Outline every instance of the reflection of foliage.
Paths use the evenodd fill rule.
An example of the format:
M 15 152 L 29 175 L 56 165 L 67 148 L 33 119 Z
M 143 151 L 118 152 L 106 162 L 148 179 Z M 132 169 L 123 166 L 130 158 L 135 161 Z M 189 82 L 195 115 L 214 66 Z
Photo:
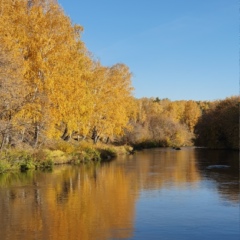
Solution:
M 24 172 L 15 171 L 17 172 L 7 172 L 4 174 L 0 174 L 0 186 L 6 188 L 11 187 L 15 187 L 21 185 L 23 185 L 31 183 L 34 178 L 34 175 L 37 173 L 33 171 L 29 171 L 22 173 Z
M 130 186 L 133 186 L 131 177 L 125 174 L 121 167 L 106 164 L 101 167 L 91 164 L 87 164 L 80 167 L 65 166 L 57 168 L 52 174 L 34 171 L 32 177 L 20 184 L 21 176 L 25 176 L 25 173 L 20 173 L 15 180 L 14 186 L 22 186 L 17 188 L 7 184 L 1 189 L 0 200 L 7 204 L 0 204 L 0 209 L 1 213 L 14 212 L 14 216 L 23 216 L 19 222 L 19 218 L 0 218 L 1 230 L 1 237 L 4 239 L 32 239 L 33 235 L 38 237 L 38 239 L 48 239 L 45 234 L 51 232 L 51 239 L 62 240 L 68 239 L 73 240 L 81 238 L 86 240 L 97 239 L 106 239 L 112 236 L 112 229 L 120 228 L 129 229 L 115 234 L 119 239 L 130 238 L 132 233 L 134 206 L 136 196 L 131 194 Z M 13 226 L 10 231 L 7 231 L 10 221 Z
M 114 229 L 129 229 L 127 230 L 114 232 L 114 237 L 118 239 L 131 239 L 134 221 L 134 213 L 136 198 L 142 189 L 151 190 L 171 187 L 182 188 L 190 187 L 198 189 L 198 183 L 201 179 L 200 172 L 219 183 L 219 193 L 231 200 L 236 201 L 239 191 L 235 186 L 225 185 L 221 183 L 227 183 L 237 176 L 238 163 L 236 161 L 235 172 L 226 172 L 218 178 L 215 174 L 206 171 L 206 167 L 199 164 L 198 159 L 204 159 L 200 164 L 206 164 L 205 159 L 220 161 L 236 160 L 237 153 L 233 152 L 229 156 L 229 152 L 209 151 L 205 149 L 184 148 L 181 152 L 169 149 L 162 149 L 148 150 L 132 155 L 126 156 L 110 163 L 106 163 L 102 165 L 93 163 L 76 166 L 65 165 L 54 168 L 53 173 L 34 171 L 22 173 L 7 173 L 0 176 L 0 212 L 10 214 L 12 218 L 0 218 L 1 234 L 2 239 L 23 239 L 30 240 L 34 235 L 41 239 L 46 239 L 46 233 L 51 232 L 51 240 L 73 240 L 81 238 L 85 240 L 98 239 L 110 239 Z M 11 231 L 7 230 L 11 224 Z M 18 216 L 22 216 L 20 222 Z M 202 167 L 199 172 L 199 166 Z
M 234 151 L 224 150 L 202 149 L 201 148 L 195 150 L 199 159 L 204 159 L 199 166 L 199 170 L 207 179 L 214 180 L 217 186 L 218 191 L 222 198 L 229 200 L 235 203 L 238 203 L 240 199 L 239 190 L 239 161 L 238 152 Z M 220 165 L 231 166 L 228 168 L 223 169 L 219 168 L 214 168 L 210 169 L 207 167 L 212 165 Z

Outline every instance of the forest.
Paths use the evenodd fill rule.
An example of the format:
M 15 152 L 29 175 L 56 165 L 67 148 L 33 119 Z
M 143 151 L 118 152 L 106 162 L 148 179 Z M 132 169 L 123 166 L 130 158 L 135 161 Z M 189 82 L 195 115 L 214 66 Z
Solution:
M 128 66 L 123 63 L 117 63 L 112 66 L 103 66 L 87 48 L 81 37 L 83 27 L 72 23 L 71 19 L 67 16 L 55 0 L 0 0 L 0 126 L 0 151 L 12 149 L 34 149 L 47 148 L 49 144 L 55 141 L 78 144 L 86 142 L 122 145 L 130 145 L 137 148 L 150 147 L 163 147 L 196 146 L 216 148 L 239 149 L 239 96 L 231 96 L 225 99 L 213 101 L 200 101 L 186 100 L 172 101 L 168 99 L 154 98 L 147 98 L 135 99 L 134 94 L 134 89 L 131 82 L 132 74 Z

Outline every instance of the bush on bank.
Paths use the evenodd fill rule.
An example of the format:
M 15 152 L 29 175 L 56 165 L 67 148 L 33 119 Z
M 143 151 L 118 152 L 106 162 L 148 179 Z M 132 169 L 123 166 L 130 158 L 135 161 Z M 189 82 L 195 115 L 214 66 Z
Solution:
M 26 171 L 30 169 L 52 169 L 54 165 L 65 164 L 78 164 L 90 162 L 92 161 L 97 162 L 104 161 L 108 161 L 114 158 L 120 154 L 126 154 L 132 151 L 132 148 L 129 146 L 118 146 L 108 145 L 100 143 L 96 145 L 89 142 L 82 142 L 81 144 L 77 144 L 70 142 L 61 141 L 57 141 L 49 145 L 48 148 L 44 147 L 37 149 L 24 149 L 20 150 L 16 149 L 8 149 L 0 153 L 0 174 L 10 170 L 17 170 Z

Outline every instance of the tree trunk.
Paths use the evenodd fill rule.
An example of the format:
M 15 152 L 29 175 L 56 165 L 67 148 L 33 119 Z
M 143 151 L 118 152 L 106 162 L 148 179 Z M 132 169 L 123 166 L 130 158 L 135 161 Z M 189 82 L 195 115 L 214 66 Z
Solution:
M 7 145 L 11 144 L 11 137 L 8 131 L 6 134 L 5 141 L 6 146 Z
M 25 134 L 25 128 L 22 132 L 21 130 L 21 142 L 25 141 L 24 140 Z
M 110 139 L 111 138 L 107 137 L 106 142 L 106 144 L 108 144 Z
M 94 142 L 95 145 L 98 141 L 100 136 L 99 137 L 98 132 L 95 126 L 92 133 L 92 138 Z
M 5 140 L 5 134 L 2 134 L 2 141 L 0 146 L 0 150 L 1 152 L 4 146 Z
M 99 140 L 99 136 L 97 134 L 94 138 L 94 143 L 95 145 L 98 141 Z
M 33 147 L 35 148 L 37 146 L 39 139 L 40 126 L 38 124 L 35 126 L 34 141 Z
M 68 133 L 68 128 L 66 123 L 63 135 L 61 137 L 64 141 L 68 141 L 70 137 Z

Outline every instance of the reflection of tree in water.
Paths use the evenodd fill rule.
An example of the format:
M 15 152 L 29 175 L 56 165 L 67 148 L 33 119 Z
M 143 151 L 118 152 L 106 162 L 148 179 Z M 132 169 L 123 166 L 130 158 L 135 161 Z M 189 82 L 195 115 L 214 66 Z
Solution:
M 218 188 L 219 192 L 224 199 L 233 201 L 234 202 L 238 204 L 239 204 L 240 199 L 239 194 L 239 183 L 229 182 L 225 182 L 218 186 Z
M 179 151 L 168 149 L 167 150 L 161 149 L 153 149 L 149 150 L 145 150 L 136 154 L 132 159 L 132 161 L 130 161 L 131 167 L 136 175 L 136 179 L 138 179 L 141 188 L 148 189 L 158 189 L 162 187 L 170 185 L 180 187 L 185 187 L 187 183 L 191 183 L 192 186 L 200 180 L 200 175 L 196 166 L 196 162 L 195 157 L 193 151 Z
M 240 200 L 239 172 L 239 166 L 238 153 L 237 151 L 215 150 L 200 149 L 196 149 L 196 156 L 199 160 L 199 170 L 201 171 L 201 175 L 210 180 L 214 180 L 216 182 L 218 191 L 219 193 L 224 199 L 232 201 L 238 204 Z M 220 165 L 229 166 L 229 168 L 215 168 L 214 165 Z M 207 168 L 212 165 L 211 169 Z
M 123 239 L 131 237 L 134 219 L 134 209 L 136 196 L 131 193 L 131 175 L 126 175 L 121 167 L 114 165 L 106 165 L 97 168 L 84 166 L 79 168 L 66 166 L 56 169 L 53 174 L 38 172 L 24 184 L 17 187 L 7 186 L 1 189 L 0 200 L 0 211 L 9 217 L 0 218 L 0 226 L 1 238 L 6 239 L 41 239 L 56 239 L 61 240 L 70 239 L 107 239 L 112 237 L 112 234 L 119 239 Z M 125 229 L 121 231 L 112 233 L 113 229 Z
M 239 181 L 238 176 L 235 171 L 231 168 L 227 169 L 214 169 L 208 170 L 206 174 L 207 178 L 212 179 L 216 182 L 218 191 L 219 193 L 224 199 L 232 201 L 236 203 L 239 203 L 240 199 L 239 194 Z
M 232 151 L 216 150 L 218 151 L 196 148 L 185 148 L 181 151 L 177 151 L 169 149 L 154 149 L 141 151 L 129 159 L 129 167 L 136 176 L 135 177 L 139 183 L 139 188 L 150 189 L 159 189 L 163 187 L 168 187 L 172 186 L 177 187 L 194 187 L 203 178 L 205 178 L 216 181 L 218 190 L 220 195 L 230 201 L 239 202 L 239 169 L 238 152 Z M 230 166 L 230 168 L 224 169 L 206 169 L 210 165 L 225 165 Z
M 47 239 L 69 240 L 82 239 L 108 239 L 114 237 L 120 239 L 130 238 L 133 231 L 135 202 L 139 192 L 143 189 L 148 190 L 173 187 L 182 188 L 195 187 L 200 180 L 205 179 L 215 180 L 220 194 L 227 199 L 233 201 L 239 201 L 238 176 L 239 162 L 235 159 L 236 154 L 230 155 L 223 152 L 209 152 L 205 150 L 187 148 L 181 151 L 177 151 L 170 149 L 162 149 L 146 150 L 127 157 L 122 157 L 115 161 L 100 166 L 86 165 L 79 167 L 66 166 L 55 168 L 53 173 L 41 172 L 16 173 L 16 176 L 11 173 L 0 176 L 0 211 L 3 217 L 0 218 L 0 225 L 1 239 Z M 231 168 L 223 170 L 209 170 L 206 166 L 219 164 L 230 165 Z

